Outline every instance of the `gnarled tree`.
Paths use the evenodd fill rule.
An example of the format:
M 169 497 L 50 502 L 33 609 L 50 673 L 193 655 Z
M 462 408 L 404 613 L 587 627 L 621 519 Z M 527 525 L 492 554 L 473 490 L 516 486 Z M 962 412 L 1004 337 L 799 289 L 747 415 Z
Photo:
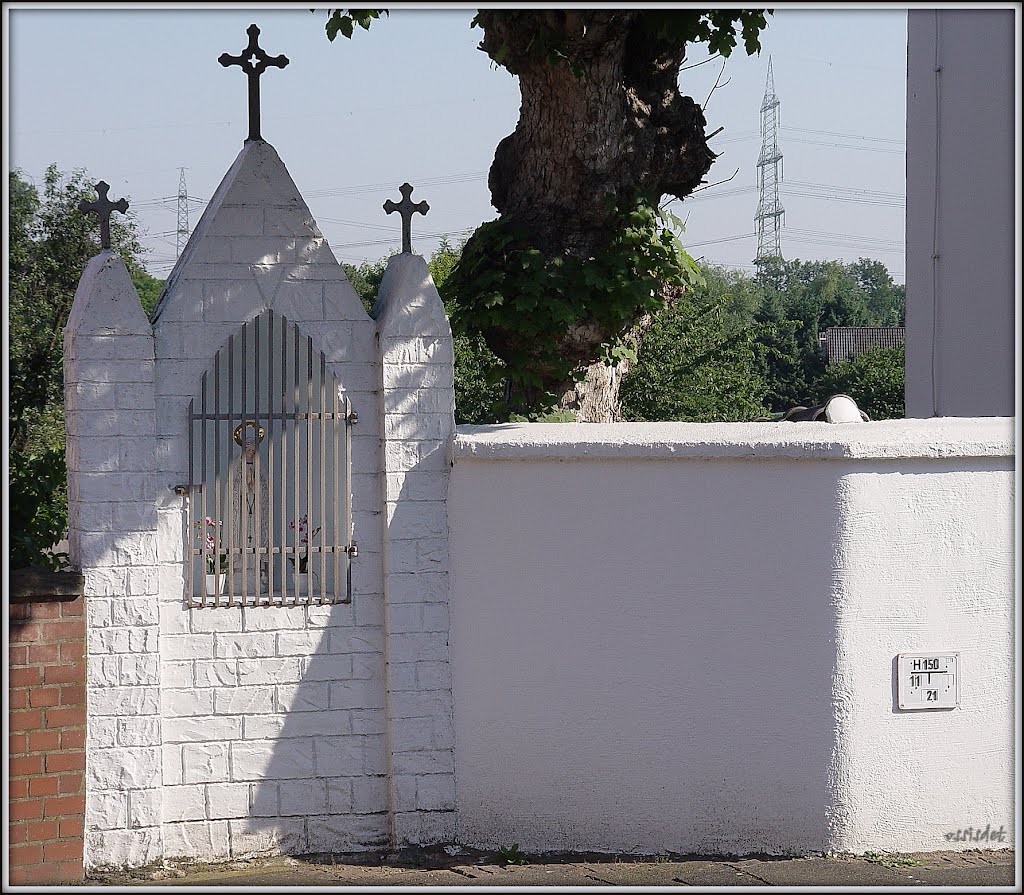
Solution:
M 766 14 L 758 10 L 507 10 L 480 10 L 472 23 L 485 33 L 479 49 L 519 78 L 522 99 L 517 129 L 499 143 L 488 177 L 492 200 L 501 217 L 480 227 L 468 241 L 448 285 L 457 306 L 452 321 L 460 332 L 480 334 L 503 363 L 510 412 L 531 413 L 557 406 L 590 421 L 618 419 L 617 385 L 623 372 L 614 365 L 633 355 L 624 338 L 633 326 L 700 277 L 698 271 L 657 209 L 665 194 L 683 199 L 701 183 L 717 157 L 707 144 L 705 116 L 697 102 L 679 91 L 679 74 L 690 44 L 706 43 L 710 52 L 728 56 L 740 35 L 748 53 L 757 52 Z M 334 10 L 327 29 L 351 35 L 353 21 L 368 26 L 368 11 Z

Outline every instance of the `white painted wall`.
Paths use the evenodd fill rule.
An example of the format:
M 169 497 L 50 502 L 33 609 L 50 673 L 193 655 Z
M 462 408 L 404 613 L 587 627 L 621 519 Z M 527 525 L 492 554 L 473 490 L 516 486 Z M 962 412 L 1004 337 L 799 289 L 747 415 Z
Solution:
M 1019 145 L 1015 129 L 1019 98 L 1015 96 L 1015 39 L 1019 41 L 1020 9 L 912 9 L 908 11 L 906 282 L 907 288 L 906 351 L 906 416 L 1012 416 L 1015 412 L 1015 307 L 1019 307 L 1020 283 L 1016 252 L 1019 246 Z
M 856 424 L 726 424 L 524 425 L 459 429 L 449 502 L 452 571 L 451 642 L 456 737 L 457 837 L 464 844 L 493 848 L 517 841 L 523 849 L 730 853 L 958 847 L 943 834 L 981 822 L 1012 825 L 1012 428 L 1009 420 L 930 420 Z M 925 715 L 893 712 L 892 659 L 900 650 L 961 648 L 967 670 L 961 710 Z M 934 775 L 925 760 L 939 742 L 945 752 Z

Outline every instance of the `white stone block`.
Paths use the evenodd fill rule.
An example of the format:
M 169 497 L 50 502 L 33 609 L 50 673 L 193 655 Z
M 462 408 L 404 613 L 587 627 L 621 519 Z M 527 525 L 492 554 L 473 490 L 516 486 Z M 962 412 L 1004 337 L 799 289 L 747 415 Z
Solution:
M 389 630 L 392 634 L 399 633 L 419 632 L 423 631 L 423 604 L 418 603 L 396 603 L 388 607 L 387 617 Z
M 269 854 L 301 854 L 307 851 L 304 821 L 298 818 L 276 819 L 258 823 L 254 820 L 228 820 L 231 842 L 231 857 L 237 859 Z
M 407 811 L 417 810 L 417 776 L 396 774 L 392 781 L 393 808 L 396 812 Z
M 347 814 L 352 812 L 354 808 L 353 781 L 358 778 L 350 778 L 340 777 L 338 778 L 327 778 L 325 781 L 326 787 L 327 805 L 326 814 Z
M 302 629 L 305 625 L 303 607 L 262 607 L 242 609 L 243 623 L 242 627 L 245 632 L 293 630 Z
M 353 734 L 385 734 L 387 725 L 387 720 L 383 709 L 362 709 L 351 711 L 350 716 L 351 730 Z
M 229 780 L 228 765 L 229 744 L 221 743 L 191 743 L 182 746 L 184 778 L 186 783 L 198 783 L 221 782 Z
M 159 593 L 159 578 L 157 569 L 153 567 L 133 567 L 128 569 L 128 594 L 134 597 L 139 596 L 146 596 L 152 598 L 146 602 L 154 604 Z M 117 611 L 114 612 L 114 624 L 159 624 L 158 612 L 158 608 L 153 608 L 151 615 L 144 616 L 151 620 L 132 622 L 125 622 L 119 621 Z M 124 605 L 123 609 L 126 614 L 130 608 Z M 153 520 L 155 523 L 155 513 Z
M 283 632 L 277 635 L 276 651 L 278 656 L 310 656 L 320 651 L 326 651 L 329 645 L 329 633 L 325 631 L 297 631 L 295 632 Z M 274 650 L 272 646 L 264 655 L 273 655 Z M 250 636 L 269 637 L 273 639 L 274 635 L 252 635 Z
M 123 716 L 128 715 L 157 715 L 160 710 L 160 690 L 155 687 L 107 687 L 100 689 L 93 689 L 89 695 L 89 715 Z
M 416 777 L 416 807 L 421 810 L 433 811 L 442 810 L 455 810 L 455 779 L 453 774 L 435 774 Z
M 215 649 L 214 634 L 188 634 L 186 635 L 165 635 L 161 644 L 161 655 L 165 660 L 200 659 L 209 659 L 214 657 Z
M 138 686 L 161 685 L 161 672 L 158 654 L 127 654 L 121 657 L 119 685 L 129 687 Z
M 87 765 L 87 790 L 117 790 L 154 788 L 161 785 L 161 751 L 158 747 L 146 747 L 99 749 L 91 753 Z
M 129 827 L 136 828 L 159 827 L 162 821 L 162 789 L 150 789 L 148 790 L 133 790 L 128 793 L 128 811 Z
M 310 681 L 296 684 L 284 684 L 276 686 L 277 698 L 277 712 L 305 712 L 323 710 L 327 710 L 329 702 L 328 698 L 329 686 L 328 682 L 314 682 Z
M 123 598 L 114 600 L 112 604 L 112 617 L 113 625 L 123 627 L 133 627 L 149 625 L 158 625 L 160 620 L 158 604 L 155 599 L 135 599 Z M 134 580 L 143 580 L 148 583 L 155 585 L 156 575 L 151 568 L 129 570 L 129 587 L 133 578 L 132 572 L 137 573 Z
M 163 817 L 164 823 L 174 823 L 182 821 L 206 819 L 206 811 L 205 787 L 200 785 L 163 786 Z
M 275 653 L 275 633 L 240 633 L 238 634 L 216 634 L 216 656 L 222 658 L 246 658 L 273 657 Z
M 452 810 L 445 811 L 419 811 L 419 843 L 425 845 L 444 843 L 450 843 L 455 841 L 455 827 L 456 813 Z
M 165 721 L 163 737 L 165 743 L 193 743 L 213 741 L 231 741 L 241 738 L 243 721 L 242 717 L 222 716 L 208 716 L 204 717 L 176 717 Z
M 144 716 L 142 717 L 118 717 L 117 722 L 117 737 L 119 745 L 128 747 L 137 746 L 161 746 L 161 722 L 158 716 Z
M 451 694 L 447 691 L 425 691 L 421 690 L 414 692 L 392 693 L 389 705 L 389 710 L 393 718 L 415 718 L 424 717 L 437 718 L 451 715 Z
M 198 633 L 241 633 L 242 627 L 242 607 L 216 607 L 206 608 L 192 613 L 191 624 L 192 631 Z
M 269 686 L 258 686 L 254 687 L 237 687 L 229 689 L 214 689 L 214 707 L 216 715 L 247 715 L 271 713 L 275 711 L 274 700 L 274 689 Z
M 197 690 L 189 688 L 180 690 L 166 689 L 161 691 L 162 710 L 165 717 L 188 717 L 212 715 L 214 707 L 214 692 L 213 688 Z
M 85 871 L 96 869 L 118 869 L 148 865 L 162 858 L 162 843 L 159 827 L 134 830 L 116 830 L 89 832 L 85 833 L 84 852 Z
M 172 688 L 186 688 L 194 686 L 193 661 L 180 661 L 178 662 L 166 662 L 161 665 L 161 686 Z
M 454 753 L 450 750 L 431 750 L 398 752 L 393 756 L 394 770 L 395 774 L 425 775 L 434 774 L 454 774 Z
M 363 626 L 356 629 L 347 629 L 343 627 L 332 629 L 330 636 L 330 652 L 335 653 L 358 654 L 362 653 L 379 654 L 383 652 L 384 646 L 384 626 L 374 627 Z
M 249 686 L 282 683 L 296 683 L 302 680 L 302 660 L 297 657 L 281 658 L 237 659 L 237 684 L 244 686 Z
M 232 688 L 237 686 L 238 680 L 235 660 L 196 660 L 194 668 L 194 681 L 196 687 L 213 687 L 217 688 L 228 687 Z
M 307 816 L 325 813 L 327 804 L 326 783 L 322 780 L 289 780 L 281 782 L 279 787 L 280 813 L 284 816 Z
M 102 717 L 89 717 L 87 727 L 87 747 L 91 756 L 93 749 L 102 749 L 117 746 L 117 719 L 112 717 L 108 718 Z
M 169 635 L 185 635 L 189 633 L 190 612 L 180 603 L 167 601 L 159 605 L 160 627 L 161 632 L 165 637 Z M 164 580 L 163 569 L 159 577 Z
M 364 772 L 366 747 L 372 744 L 374 738 L 359 736 L 338 736 L 332 737 L 324 736 L 316 739 L 316 772 L 319 777 L 357 776 Z
M 285 727 L 286 721 L 291 722 L 296 721 L 296 716 L 287 717 L 281 714 L 249 715 L 243 719 L 238 717 L 238 721 L 244 722 L 242 738 L 249 740 L 274 740 L 279 739 Z
M 135 653 L 156 653 L 158 646 L 158 635 L 159 629 L 157 625 L 127 629 L 129 632 L 129 651 Z
M 183 774 L 181 746 L 166 744 L 161 747 L 162 759 L 162 779 L 165 786 L 179 785 L 183 783 Z M 165 737 L 169 724 L 165 721 Z
M 119 656 L 96 655 L 90 657 L 87 663 L 87 679 L 90 687 L 117 687 L 120 682 L 120 663 Z
M 388 672 L 389 676 L 388 685 L 389 690 L 393 692 L 412 691 L 417 690 L 416 663 L 410 662 L 396 662 L 388 664 Z
M 450 663 L 446 661 L 419 661 L 417 665 L 417 679 L 419 687 L 425 690 L 450 690 L 452 685 L 452 675 Z
M 307 822 L 309 833 L 309 843 L 308 847 L 311 852 L 339 852 L 373 850 L 386 848 L 388 840 L 387 814 L 366 815 L 334 815 L 321 818 L 310 818 Z
M 232 777 L 234 781 L 273 779 L 307 778 L 314 775 L 312 742 L 299 739 L 285 743 L 263 742 L 235 742 L 231 743 Z
M 338 681 L 330 684 L 330 708 L 335 709 L 360 709 L 383 708 L 385 704 L 385 697 L 383 681 L 379 679 L 370 678 L 356 681 Z
M 227 821 L 171 823 L 165 821 L 163 826 L 164 854 L 167 859 L 181 858 L 202 861 L 210 861 L 230 857 L 228 832 L 228 825 Z
M 388 749 L 387 738 L 383 736 L 364 736 L 363 763 L 363 774 L 377 776 L 387 774 L 389 770 Z
M 232 206 L 221 206 L 210 222 L 209 226 L 198 244 L 202 246 L 209 242 L 220 242 L 212 237 L 256 237 L 264 235 L 264 207 L 260 202 L 248 205 Z M 196 258 L 201 261 L 208 260 Z
M 130 630 L 123 628 L 102 628 L 95 630 L 90 630 L 87 634 L 87 649 L 90 656 L 105 654 L 125 653 L 130 650 Z
M 128 821 L 128 794 L 123 792 L 93 792 L 88 795 L 86 803 L 86 827 L 91 831 L 100 830 L 123 829 L 127 827 Z
M 443 661 L 448 659 L 448 640 L 446 632 L 425 632 L 423 633 L 395 633 L 390 636 L 391 655 L 402 661 Z
M 353 661 L 351 656 L 335 654 L 318 654 L 308 658 L 300 659 L 303 668 L 301 680 L 306 681 L 326 680 L 330 681 L 351 679 L 353 670 Z
M 383 682 L 384 676 L 384 660 L 382 656 L 369 654 L 358 654 L 351 656 L 352 670 L 350 677 L 353 681 L 360 680 L 371 680 Z
M 97 601 L 88 599 L 92 597 L 109 596 L 122 596 L 126 591 L 127 569 L 121 568 L 112 568 L 95 567 L 84 569 L 86 603 L 90 606 Z M 108 611 L 110 603 L 104 603 Z M 90 626 L 92 626 L 91 615 L 90 618 Z
M 433 724 L 429 718 L 408 718 L 393 723 L 391 733 L 391 747 L 394 754 L 420 750 L 435 750 Z
M 211 819 L 234 818 L 245 818 L 249 816 L 249 797 L 250 785 L 246 783 L 224 783 L 222 784 L 210 784 L 206 787 L 207 813 Z

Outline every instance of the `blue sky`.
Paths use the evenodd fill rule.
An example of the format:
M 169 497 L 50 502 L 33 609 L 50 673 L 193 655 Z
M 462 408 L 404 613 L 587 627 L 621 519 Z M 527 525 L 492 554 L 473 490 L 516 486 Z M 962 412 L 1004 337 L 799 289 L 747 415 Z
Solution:
M 4 153 L 8 163 L 38 182 L 51 161 L 63 169 L 81 168 L 112 185 L 111 197 L 128 196 L 142 225 L 151 273 L 164 277 L 175 257 L 179 168 L 186 167 L 191 226 L 240 149 L 247 133 L 246 80 L 238 68 L 224 69 L 218 55 L 242 51 L 249 23 L 261 26 L 261 47 L 291 59 L 286 70 L 271 69 L 262 79 L 263 136 L 277 148 L 339 259 L 354 263 L 386 256 L 400 244 L 399 222 L 380 208 L 405 179 L 417 186 L 412 199 L 429 201 L 430 214 L 414 221 L 414 249 L 427 255 L 446 232 L 456 240 L 495 215 L 485 181 L 496 143 L 515 128 L 519 103 L 518 82 L 476 48 L 482 32 L 469 27 L 475 7 L 398 8 L 368 31 L 330 44 L 322 31 L 326 15 L 298 5 L 160 8 L 156 5 L 60 8 L 7 3 Z M 759 112 L 770 54 L 781 108 L 780 147 L 785 158 L 782 200 L 787 212 L 781 247 L 786 258 L 877 258 L 903 282 L 905 162 L 906 10 L 894 7 L 855 9 L 776 6 L 758 56 L 748 58 L 740 46 L 723 66 L 694 46 L 680 80 L 683 90 L 705 106 L 709 132 L 724 128 L 710 143 L 721 155 L 706 178 L 708 183 L 733 178 L 671 208 L 687 222 L 684 241 L 694 256 L 749 271 L 756 249 L 753 227 Z

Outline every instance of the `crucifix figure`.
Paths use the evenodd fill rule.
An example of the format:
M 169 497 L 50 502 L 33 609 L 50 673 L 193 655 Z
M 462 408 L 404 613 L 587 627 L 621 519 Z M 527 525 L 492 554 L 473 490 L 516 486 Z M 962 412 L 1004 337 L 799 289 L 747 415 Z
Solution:
M 239 65 L 248 77 L 249 134 L 246 140 L 261 140 L 260 127 L 260 95 L 259 78 L 268 66 L 272 65 L 282 69 L 290 62 L 284 54 L 271 58 L 258 44 L 259 28 L 253 23 L 247 30 L 249 42 L 246 48 L 237 56 L 232 56 L 226 53 L 222 54 L 218 60 L 222 66 Z
M 396 203 L 389 199 L 384 203 L 383 208 L 388 214 L 398 210 L 402 219 L 402 253 L 411 253 L 411 220 L 413 212 L 418 212 L 424 215 L 428 212 L 429 206 L 425 200 L 418 203 L 413 203 L 410 197 L 414 188 L 407 182 L 402 184 L 399 189 L 403 197 L 402 202 Z
M 98 216 L 100 224 L 101 247 L 108 250 L 111 248 L 110 227 L 110 214 L 116 210 L 125 215 L 129 207 L 128 201 L 124 198 L 112 203 L 107 196 L 110 187 L 105 181 L 99 181 L 94 188 L 98 195 L 98 199 L 92 202 L 80 201 L 78 207 L 80 211 L 87 213 L 93 213 Z

